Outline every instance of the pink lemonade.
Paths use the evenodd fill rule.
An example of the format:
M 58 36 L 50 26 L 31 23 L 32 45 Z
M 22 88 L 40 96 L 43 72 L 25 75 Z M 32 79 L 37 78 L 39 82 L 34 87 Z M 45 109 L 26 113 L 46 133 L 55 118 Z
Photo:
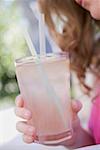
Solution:
M 31 57 L 16 60 L 16 71 L 19 87 L 27 108 L 31 110 L 32 114 L 32 120 L 30 120 L 30 122 L 36 129 L 36 142 L 44 144 L 57 144 L 70 138 L 71 138 L 72 134 L 71 119 L 71 113 L 69 95 L 69 87 L 70 89 L 68 63 L 67 59 L 65 55 L 50 55 L 48 56 L 44 58 L 43 59 L 42 57 L 40 62 L 36 61 L 35 58 Z

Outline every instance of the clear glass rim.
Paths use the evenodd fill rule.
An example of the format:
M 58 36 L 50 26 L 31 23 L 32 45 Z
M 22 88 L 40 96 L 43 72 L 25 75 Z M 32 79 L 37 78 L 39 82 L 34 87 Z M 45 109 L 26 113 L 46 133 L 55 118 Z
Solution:
M 68 55 L 65 53 L 48 53 L 47 55 L 43 57 L 44 56 L 40 57 L 40 55 L 38 55 L 39 57 L 38 58 L 40 59 L 35 58 L 37 57 L 31 56 L 27 56 L 19 58 L 15 60 L 15 66 L 17 66 L 30 63 L 37 63 L 38 64 L 42 62 L 42 63 L 47 61 L 50 62 L 57 60 L 58 59 L 59 60 L 60 59 L 64 60 L 62 59 L 66 59 L 67 61 Z M 52 61 L 51 60 L 52 57 Z

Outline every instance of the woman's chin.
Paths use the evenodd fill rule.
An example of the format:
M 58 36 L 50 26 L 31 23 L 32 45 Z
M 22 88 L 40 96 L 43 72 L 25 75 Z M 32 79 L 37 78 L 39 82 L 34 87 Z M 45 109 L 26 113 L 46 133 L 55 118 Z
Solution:
M 99 13 L 92 11 L 90 13 L 93 18 L 97 20 L 100 20 L 100 13 Z

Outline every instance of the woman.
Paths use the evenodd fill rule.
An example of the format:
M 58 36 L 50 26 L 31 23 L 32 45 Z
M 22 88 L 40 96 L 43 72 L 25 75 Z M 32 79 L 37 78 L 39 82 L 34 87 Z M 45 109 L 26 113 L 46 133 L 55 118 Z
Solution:
M 76 102 L 72 103 L 73 117 L 73 125 L 74 133 L 72 139 L 68 140 L 61 144 L 66 146 L 70 148 L 76 148 L 94 144 L 100 144 L 100 136 L 97 134 L 100 133 L 100 129 L 99 116 L 97 119 L 97 115 L 99 112 L 99 108 L 96 106 L 99 106 L 100 102 L 100 87 L 99 83 L 100 79 L 100 53 L 99 49 L 100 43 L 99 39 L 96 40 L 95 36 L 99 29 L 99 21 L 95 20 L 96 19 L 100 19 L 100 13 L 99 15 L 100 5 L 100 0 L 82 0 L 84 1 L 76 0 L 77 4 L 76 4 L 74 0 L 39 0 L 39 4 L 41 9 L 45 15 L 46 21 L 47 24 L 52 37 L 54 38 L 56 42 L 63 51 L 66 51 L 70 53 L 71 59 L 71 68 L 76 74 L 80 82 L 80 85 L 84 88 L 86 93 L 89 94 L 92 92 L 94 87 L 91 87 L 85 83 L 86 74 L 88 70 L 95 76 L 95 83 L 98 83 L 98 86 L 95 86 L 95 92 L 97 92 L 96 96 L 94 99 L 93 108 L 92 108 L 90 120 L 89 125 L 89 132 L 85 131 L 81 126 L 81 124 L 77 115 L 82 106 L 79 102 L 75 103 Z M 25 133 L 23 137 L 25 142 L 30 143 L 34 141 L 35 133 L 35 128 L 30 125 L 27 125 L 27 122 L 18 122 L 17 124 L 17 128 L 20 132 Z M 16 102 L 16 115 L 28 120 L 32 117 L 30 111 L 24 108 L 24 101 L 23 101 L 21 96 L 18 96 Z M 59 30 L 55 21 L 56 19 L 54 18 L 59 18 L 62 23 L 63 21 L 62 30 Z M 79 4 L 81 5 L 85 8 L 90 11 L 91 15 L 96 18 L 94 19 L 90 16 L 89 12 L 82 8 L 78 5 Z M 95 125 L 94 123 L 95 120 Z

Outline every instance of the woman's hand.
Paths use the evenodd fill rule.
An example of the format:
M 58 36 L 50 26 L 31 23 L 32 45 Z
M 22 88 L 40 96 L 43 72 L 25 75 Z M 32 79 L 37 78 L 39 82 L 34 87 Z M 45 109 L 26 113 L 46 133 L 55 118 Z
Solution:
M 24 101 L 21 96 L 22 95 L 17 96 L 16 101 L 16 103 L 15 114 L 19 117 L 26 120 L 27 121 L 20 121 L 16 124 L 16 128 L 19 132 L 23 133 L 23 138 L 24 142 L 28 143 L 32 143 L 34 141 L 35 133 L 35 128 L 27 123 L 29 119 L 30 120 L 32 118 L 32 114 L 29 110 L 24 107 Z
M 32 117 L 32 114 L 29 110 L 24 107 L 24 101 L 21 96 L 20 94 L 16 99 L 16 105 L 15 112 L 17 116 L 26 120 L 27 121 L 19 121 L 16 126 L 17 130 L 22 133 L 23 133 L 23 138 L 24 142 L 29 143 L 35 142 L 34 141 L 36 135 L 35 132 L 35 128 L 32 126 L 28 124 L 28 119 L 29 121 Z M 73 128 L 75 128 L 80 125 L 78 125 L 79 123 L 79 119 L 77 115 L 81 108 L 82 108 L 82 104 L 78 101 L 72 101 L 72 111 L 73 115 L 72 120 Z

